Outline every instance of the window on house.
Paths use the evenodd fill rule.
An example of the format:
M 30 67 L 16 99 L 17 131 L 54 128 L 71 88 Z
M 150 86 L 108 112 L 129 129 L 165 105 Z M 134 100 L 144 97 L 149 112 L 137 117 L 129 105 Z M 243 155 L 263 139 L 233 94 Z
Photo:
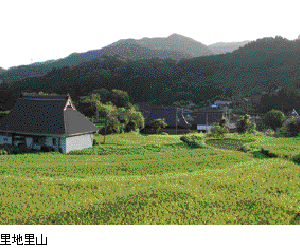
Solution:
M 56 145 L 57 141 L 56 138 L 53 138 L 53 145 Z

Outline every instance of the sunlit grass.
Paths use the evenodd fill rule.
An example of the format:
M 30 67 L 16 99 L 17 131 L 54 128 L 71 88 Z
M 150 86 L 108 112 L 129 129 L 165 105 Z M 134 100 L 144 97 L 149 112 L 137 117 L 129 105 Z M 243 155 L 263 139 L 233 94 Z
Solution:
M 227 138 L 247 141 L 252 151 L 247 153 L 210 147 L 201 149 L 191 149 L 179 140 L 180 135 L 159 135 L 143 136 L 132 133 L 121 135 L 107 135 L 107 143 L 88 150 L 97 150 L 102 154 L 94 155 L 85 155 L 50 153 L 0 156 L 0 224 L 294 224 L 300 213 L 300 167 L 290 160 L 300 154 L 300 144 L 298 139 L 259 136 L 255 137 L 230 134 Z M 261 148 L 277 154 L 278 158 L 258 158 L 257 154 Z M 96 140 L 103 140 L 102 136 L 96 136 Z M 200 134 L 206 140 L 212 140 Z

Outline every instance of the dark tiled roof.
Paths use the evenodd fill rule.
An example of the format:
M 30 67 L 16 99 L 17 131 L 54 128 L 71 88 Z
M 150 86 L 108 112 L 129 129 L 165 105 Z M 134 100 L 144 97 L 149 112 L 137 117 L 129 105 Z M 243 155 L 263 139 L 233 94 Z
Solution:
M 69 97 L 69 95 L 42 95 L 26 94 L 21 94 L 19 98 L 19 99 L 36 100 L 63 100 L 67 101 L 67 100 Z
M 100 129 L 96 128 L 93 123 L 82 114 L 76 110 L 68 109 L 64 112 L 65 128 L 65 134 L 69 135 L 83 133 L 96 132 Z
M 0 121 L 0 131 L 7 131 L 19 133 L 34 134 L 46 134 L 69 135 L 83 133 L 95 132 L 99 130 L 97 127 L 78 111 L 71 109 L 64 110 L 66 104 L 69 97 L 68 95 L 57 96 L 27 95 L 21 95 L 11 112 Z
M 154 108 L 150 109 L 149 114 L 145 120 L 146 124 L 148 124 L 154 120 L 156 119 L 165 118 L 165 122 L 169 125 L 167 126 L 175 126 L 176 124 L 176 109 L 174 108 L 167 108 L 169 107 L 164 108 L 160 107 L 162 108 Z M 181 110 L 179 109 L 178 108 L 177 115 L 178 118 L 177 125 L 188 125 L 189 123 L 185 120 Z
M 222 117 L 222 113 L 224 112 L 198 112 L 200 113 L 195 113 L 192 115 L 194 119 L 194 121 L 192 121 L 192 124 L 207 124 L 205 123 L 211 124 L 215 122 L 219 122 L 219 121 Z

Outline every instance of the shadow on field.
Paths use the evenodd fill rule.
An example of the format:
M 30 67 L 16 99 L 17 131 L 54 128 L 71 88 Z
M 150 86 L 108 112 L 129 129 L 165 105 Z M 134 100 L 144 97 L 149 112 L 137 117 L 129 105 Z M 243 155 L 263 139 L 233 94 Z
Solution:
M 300 213 L 299 213 L 290 221 L 290 225 L 300 225 Z
M 153 188 L 142 192 L 133 193 L 122 196 L 121 197 L 117 196 L 113 199 L 99 204 L 95 204 L 76 212 L 67 212 L 59 215 L 53 216 L 47 218 L 48 223 L 57 225 L 68 224 L 87 224 L 100 225 L 107 224 L 111 225 L 115 224 L 119 225 L 126 224 L 135 225 L 144 224 L 169 224 L 176 224 L 176 215 L 184 219 L 184 214 L 177 214 L 184 210 L 178 209 L 176 214 L 172 213 L 162 216 L 157 214 L 158 209 L 162 212 L 165 211 L 165 207 L 179 206 L 185 210 L 194 209 L 189 207 L 189 202 L 193 202 L 196 203 L 196 198 L 187 193 L 175 191 L 171 191 L 164 189 L 157 189 Z M 205 206 L 209 206 L 208 202 Z

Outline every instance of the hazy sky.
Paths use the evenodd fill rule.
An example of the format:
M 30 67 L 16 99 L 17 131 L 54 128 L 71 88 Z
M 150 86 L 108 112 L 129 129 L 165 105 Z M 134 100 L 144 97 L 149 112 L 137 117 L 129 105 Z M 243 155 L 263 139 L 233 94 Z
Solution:
M 1 38 L 0 55 L 0 67 L 7 69 L 8 67 L 61 58 L 65 57 L 74 52 L 84 52 L 101 48 L 118 40 L 131 38 L 138 39 L 145 37 L 166 37 L 174 33 L 189 37 L 207 45 L 218 42 L 226 42 L 250 40 L 266 37 L 273 37 L 279 35 L 291 40 L 295 39 L 300 35 L 299 20 L 299 10 L 297 6 L 297 0 L 293 1 L 255 0 L 248 1 L 238 0 L 199 0 L 195 1 L 159 0 L 103 0 L 83 0 L 79 1 L 75 0 L 1 0 L 0 5 Z

